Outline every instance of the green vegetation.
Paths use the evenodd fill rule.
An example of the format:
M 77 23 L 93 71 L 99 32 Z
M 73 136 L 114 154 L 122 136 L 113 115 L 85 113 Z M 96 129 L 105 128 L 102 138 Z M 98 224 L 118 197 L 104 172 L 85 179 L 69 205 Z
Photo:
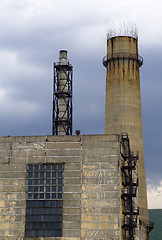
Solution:
M 154 222 L 154 229 L 150 232 L 149 237 L 150 240 L 162 240 L 162 209 L 149 209 L 149 220 L 153 222 Z

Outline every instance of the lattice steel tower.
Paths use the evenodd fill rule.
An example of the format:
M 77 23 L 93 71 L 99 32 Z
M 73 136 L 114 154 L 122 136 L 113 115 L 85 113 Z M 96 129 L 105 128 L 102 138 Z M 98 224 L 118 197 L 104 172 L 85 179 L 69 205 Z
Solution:
M 52 134 L 55 135 L 72 135 L 72 82 L 73 68 L 72 66 L 67 59 L 67 51 L 65 50 L 61 50 L 60 53 L 60 58 L 59 63 L 54 63 L 54 76 L 53 97 L 53 115 L 52 130 Z

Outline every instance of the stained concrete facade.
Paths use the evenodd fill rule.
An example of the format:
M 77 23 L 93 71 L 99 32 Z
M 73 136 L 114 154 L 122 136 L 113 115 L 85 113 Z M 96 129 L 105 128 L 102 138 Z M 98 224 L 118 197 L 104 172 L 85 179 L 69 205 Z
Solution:
M 80 240 L 105 240 L 103 239 L 112 240 L 122 239 L 122 223 L 121 198 L 120 167 L 121 156 L 120 152 L 121 144 L 119 135 L 90 135 L 88 136 L 50 136 L 0 137 L 0 239 L 23 240 L 35 239 Z M 26 203 L 27 195 L 27 165 L 35 163 L 64 163 L 63 178 L 63 204 L 62 237 L 49 237 L 30 238 L 25 237 Z

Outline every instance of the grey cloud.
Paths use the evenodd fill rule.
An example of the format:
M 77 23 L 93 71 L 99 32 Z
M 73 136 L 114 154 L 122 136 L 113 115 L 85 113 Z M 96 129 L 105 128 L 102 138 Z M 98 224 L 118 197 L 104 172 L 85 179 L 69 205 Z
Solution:
M 144 65 L 142 70 L 141 68 L 141 72 L 142 100 L 142 108 L 143 124 L 144 146 L 146 173 L 147 177 L 151 179 L 154 182 L 159 182 L 162 178 L 161 170 L 162 168 L 161 154 L 162 140 L 162 130 L 161 126 L 162 120 L 162 110 L 161 112 L 162 97 L 161 93 L 162 85 L 161 78 L 162 80 L 162 71 L 161 66 L 162 58 L 161 56 L 162 48 L 158 48 L 155 46 L 151 49 L 145 49 L 144 54 Z

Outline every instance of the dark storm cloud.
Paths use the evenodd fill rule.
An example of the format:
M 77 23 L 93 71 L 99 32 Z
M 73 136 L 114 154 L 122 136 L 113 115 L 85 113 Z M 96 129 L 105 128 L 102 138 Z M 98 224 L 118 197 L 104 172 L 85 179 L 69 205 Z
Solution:
M 86 56 L 86 58 L 82 58 L 75 68 L 74 77 L 74 129 L 79 128 L 82 134 L 87 134 L 104 133 L 104 122 L 105 100 L 105 85 L 106 81 L 105 78 L 106 74 L 105 73 L 106 71 L 102 65 L 102 59 L 94 58 L 94 59 L 90 56 Z
M 161 57 L 162 48 L 155 47 L 151 49 L 145 49 L 144 56 L 144 65 L 141 71 L 141 80 L 142 104 L 143 126 L 144 142 L 144 146 L 145 160 L 147 177 L 152 181 L 156 182 L 162 179 L 161 169 L 162 169 L 161 153 L 162 141 L 162 110 L 161 112 L 162 96 L 161 92 L 162 90 L 162 67 L 161 69 L 162 55 Z
M 2 119 L 5 121 L 5 126 L 3 129 L 5 130 L 7 122 L 11 125 L 10 118 L 14 116 L 16 121 L 15 122 L 10 129 L 10 135 L 14 135 L 18 125 L 21 126 L 23 117 L 29 120 L 22 123 L 27 124 L 26 127 L 19 128 L 18 133 L 20 135 L 44 134 L 41 125 L 39 130 L 37 122 L 41 122 L 46 118 L 45 115 L 49 117 L 50 115 L 50 125 L 47 120 L 42 126 L 48 123 L 48 127 L 43 128 L 48 129 L 47 134 L 51 134 L 51 130 L 52 100 L 52 70 L 53 61 L 58 61 L 59 49 L 65 48 L 69 50 L 68 56 L 72 65 L 74 61 L 74 76 L 76 80 L 74 80 L 74 119 L 78 127 L 83 129 L 82 133 L 99 133 L 96 124 L 100 126 L 99 119 L 102 119 L 102 124 L 104 120 L 101 116 L 105 109 L 100 107 L 100 94 L 104 105 L 103 95 L 100 91 L 102 85 L 100 81 L 96 82 L 96 78 L 101 79 L 100 73 L 96 74 L 94 70 L 98 64 L 95 59 L 96 53 L 96 48 L 92 51 L 86 52 L 85 47 L 85 42 L 90 39 L 90 35 L 83 37 L 83 27 L 78 24 L 74 29 L 74 23 L 63 24 L 66 20 L 56 22 L 43 19 L 38 20 L 34 18 L 34 22 L 30 25 L 32 21 L 26 22 L 23 27 L 21 21 L 20 23 L 16 22 L 11 31 L 4 29 L 4 33 L 0 38 L 0 48 L 5 55 L 4 72 L 0 72 L 1 78 L 1 86 L 6 92 L 8 102 L 1 107 L 1 109 L 8 109 Z M 33 131 L 30 118 L 35 119 L 35 124 L 37 127 Z M 83 20 L 74 21 L 82 24 L 88 20 L 86 16 Z M 77 108 L 77 104 L 85 101 L 86 103 Z M 100 58 L 99 63 L 102 69 L 102 63 Z M 91 121 L 91 129 L 87 127 Z M 12 107 L 14 103 L 16 114 Z M 87 126 L 85 131 L 83 123 Z M 71 24 L 69 28 L 67 28 L 67 24 Z M 6 134 L 2 130 L 1 135 Z M 88 26 L 86 23 L 86 28 L 88 32 Z M 94 40 L 94 44 L 90 44 L 95 46 L 96 42 Z M 76 92 L 78 88 L 80 92 Z M 7 55 L 5 51 L 9 52 Z M 9 101 L 12 102 L 10 106 Z M 96 112 L 98 113 L 96 117 Z

